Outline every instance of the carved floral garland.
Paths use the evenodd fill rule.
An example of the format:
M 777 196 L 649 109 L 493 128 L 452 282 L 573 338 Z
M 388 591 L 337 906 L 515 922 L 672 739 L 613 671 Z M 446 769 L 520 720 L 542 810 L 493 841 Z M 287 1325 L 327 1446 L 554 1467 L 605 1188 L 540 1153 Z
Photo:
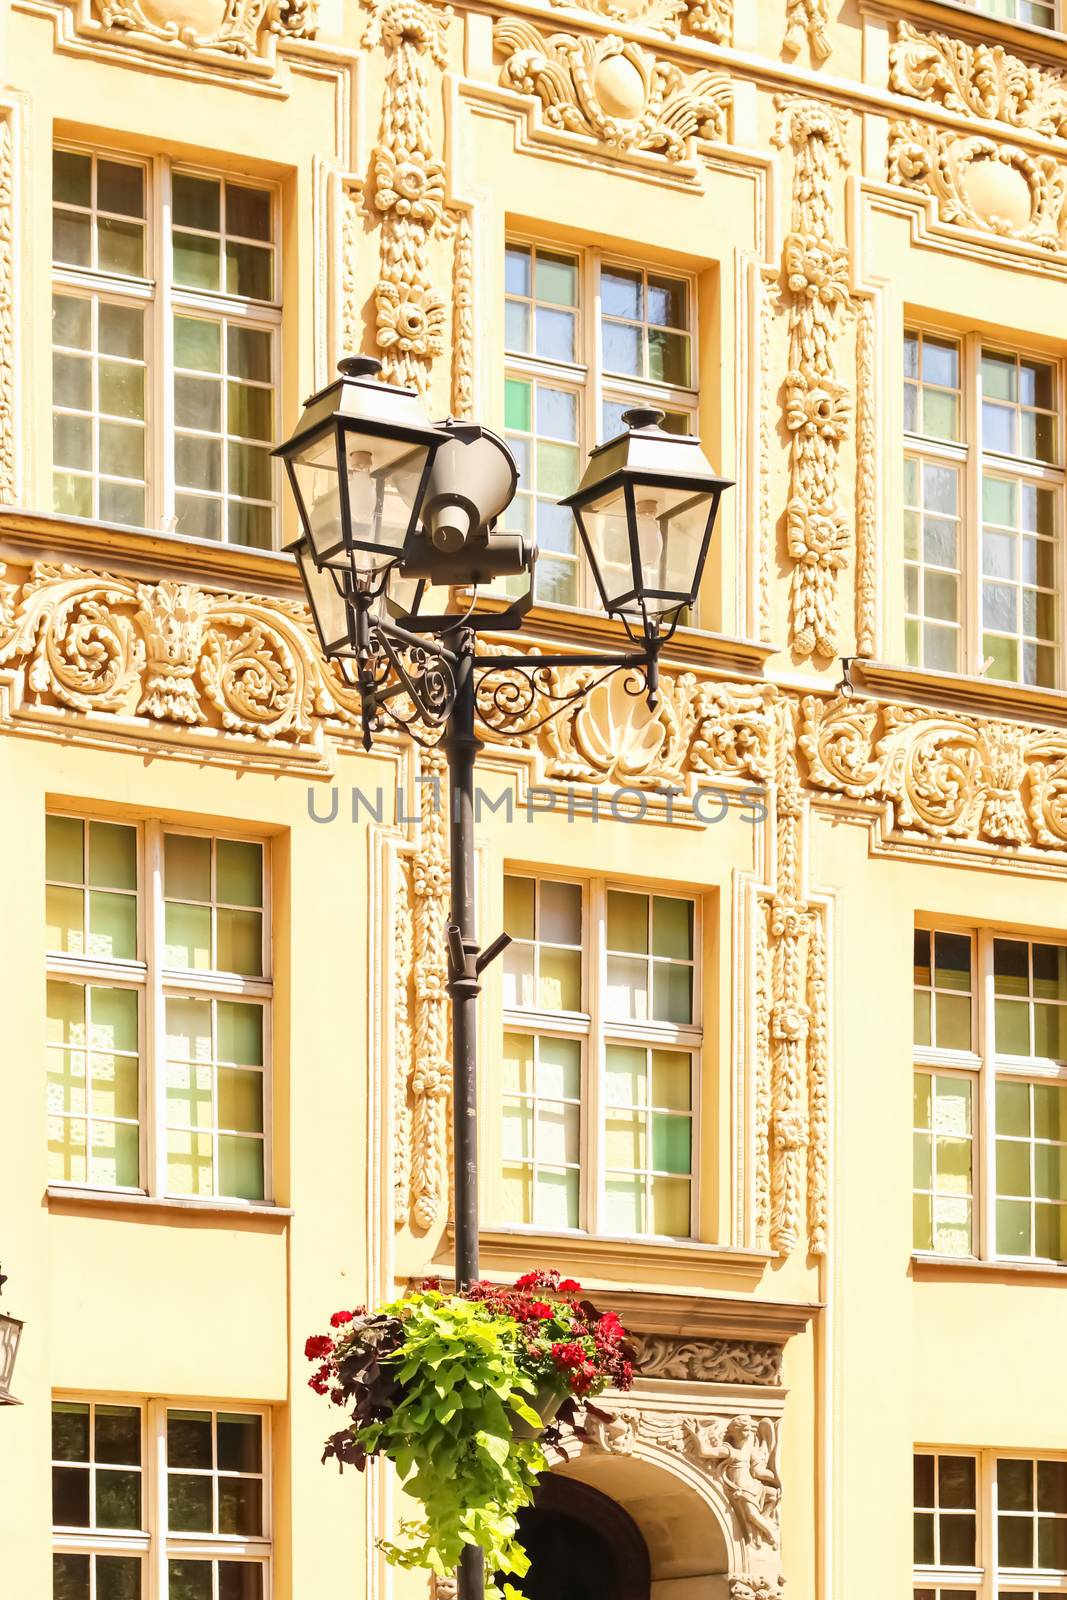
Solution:
M 795 155 L 791 231 L 785 242 L 783 264 L 789 321 L 789 366 L 783 392 L 785 425 L 790 437 L 790 482 L 787 515 L 787 551 L 794 564 L 790 592 L 791 643 L 799 656 L 832 657 L 837 651 L 837 574 L 848 564 L 849 528 L 838 493 L 838 459 L 850 426 L 851 402 L 846 385 L 838 379 L 835 348 L 841 319 L 849 306 L 849 272 L 847 247 L 834 242 L 833 167 L 846 164 L 841 113 L 825 103 L 807 100 L 778 100 L 781 120 L 774 142 L 791 145 Z

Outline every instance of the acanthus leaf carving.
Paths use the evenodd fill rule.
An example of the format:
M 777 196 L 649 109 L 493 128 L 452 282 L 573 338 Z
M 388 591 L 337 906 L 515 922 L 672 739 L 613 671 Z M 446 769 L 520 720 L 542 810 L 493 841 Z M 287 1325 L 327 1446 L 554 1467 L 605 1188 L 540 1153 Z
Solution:
M 541 104 L 543 121 L 548 128 L 595 139 L 615 156 L 634 151 L 656 152 L 674 161 L 686 157 L 694 139 L 724 140 L 733 91 L 727 74 L 705 68 L 685 76 L 676 64 L 663 61 L 636 44 L 613 35 L 594 37 L 558 33 L 546 37 L 531 22 L 508 16 L 494 24 L 494 48 L 503 58 L 500 82 L 520 93 L 535 97 Z
M 1050 68 L 1029 65 L 1000 46 L 974 45 L 941 33 L 924 32 L 903 19 L 897 23 L 896 39 L 890 48 L 890 87 L 898 93 L 941 106 L 954 113 L 1000 122 L 1051 137 L 1067 137 L 1067 76 Z

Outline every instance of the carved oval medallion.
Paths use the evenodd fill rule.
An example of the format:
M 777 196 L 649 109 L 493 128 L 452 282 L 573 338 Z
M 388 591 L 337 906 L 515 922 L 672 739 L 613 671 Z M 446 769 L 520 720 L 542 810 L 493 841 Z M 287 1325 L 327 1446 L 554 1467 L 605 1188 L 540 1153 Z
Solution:
M 598 103 L 609 116 L 625 119 L 637 118 L 645 108 L 646 88 L 641 75 L 634 63 L 622 54 L 616 54 L 599 61 L 594 74 L 594 87 Z
M 968 202 L 976 214 L 995 231 L 1023 231 L 1030 225 L 1032 210 L 1032 194 L 1025 177 L 1017 167 L 995 159 L 977 159 L 967 165 L 963 174 L 963 185 Z
M 140 0 L 140 9 L 151 25 L 162 33 L 192 44 L 214 37 L 218 32 L 226 14 L 226 0 Z

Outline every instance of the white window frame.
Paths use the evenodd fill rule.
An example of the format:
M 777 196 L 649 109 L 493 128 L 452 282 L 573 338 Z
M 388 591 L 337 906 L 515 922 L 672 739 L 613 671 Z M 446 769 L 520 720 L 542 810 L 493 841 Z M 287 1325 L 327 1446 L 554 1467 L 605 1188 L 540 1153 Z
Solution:
M 904 331 L 958 343 L 960 370 L 960 441 L 953 442 L 904 431 L 902 455 L 960 469 L 959 629 L 960 647 L 959 674 L 983 678 L 982 623 L 982 469 L 1056 490 L 1058 497 L 1057 530 L 1054 553 L 1055 623 L 1056 627 L 1054 687 L 1064 687 L 1067 626 L 1067 364 L 1046 352 L 1021 345 L 1008 345 L 1002 337 L 958 330 L 911 317 L 905 319 Z M 1050 364 L 1055 371 L 1058 463 L 1054 466 L 981 448 L 981 354 L 983 349 Z M 990 684 L 1023 681 L 986 678 Z M 902 600 L 902 617 L 908 614 Z
M 972 1260 L 1015 1263 L 1037 1267 L 1066 1264 L 1035 1256 L 999 1255 L 996 1250 L 996 1091 L 998 1080 L 1067 1085 L 1067 1063 L 1047 1058 L 997 1055 L 995 1044 L 995 1003 L 994 942 L 999 939 L 1035 944 L 1063 943 L 1044 935 L 997 928 L 954 925 L 951 919 L 924 916 L 916 920 L 916 929 L 969 936 L 972 950 L 971 1025 L 972 1050 L 968 1052 L 914 1045 L 913 1072 L 926 1071 L 937 1075 L 965 1078 L 972 1083 L 972 1255 L 964 1256 L 917 1249 L 912 1253 L 923 1258 L 958 1262 Z
M 145 497 L 145 529 L 175 533 L 174 382 L 173 319 L 184 312 L 243 322 L 271 334 L 274 438 L 280 437 L 282 420 L 282 199 L 280 185 L 271 179 L 205 163 L 190 162 L 56 136 L 52 148 L 141 166 L 145 174 L 146 278 L 136 279 L 91 269 L 50 263 L 52 290 L 119 303 L 136 303 L 145 306 Z M 175 171 L 225 182 L 244 183 L 270 193 L 274 292 L 272 301 L 253 300 L 174 285 L 173 277 L 172 220 L 172 179 Z M 278 461 L 271 462 L 272 519 L 272 549 L 278 549 L 281 536 L 281 470 Z M 199 544 L 228 544 L 225 513 L 227 501 L 223 499 L 223 524 L 218 542 L 181 534 Z M 48 431 L 48 499 L 52 504 L 52 431 Z M 223 463 L 223 483 L 228 469 Z
M 690 433 L 699 433 L 699 299 L 697 273 L 593 246 L 585 246 L 508 228 L 504 245 L 543 250 L 575 257 L 578 263 L 578 303 L 576 307 L 576 344 L 580 360 L 567 362 L 504 350 L 505 376 L 546 383 L 574 393 L 577 398 L 579 462 L 584 462 L 592 448 L 601 441 L 602 403 L 613 400 L 631 405 L 651 405 L 666 411 L 683 412 L 690 416 Z M 618 266 L 637 271 L 659 273 L 687 283 L 690 315 L 691 385 L 680 387 L 604 372 L 600 275 L 603 266 Z M 579 552 L 578 605 L 559 609 L 602 610 L 594 581 L 576 533 L 576 546 Z M 557 602 L 538 600 L 538 604 L 557 606 Z
M 604 1205 L 605 1166 L 602 1128 L 605 1111 L 603 1092 L 607 1044 L 614 1043 L 683 1051 L 691 1056 L 691 1097 L 690 1232 L 685 1237 L 646 1233 L 638 1237 L 654 1241 L 678 1237 L 697 1242 L 700 1213 L 700 1160 L 704 1031 L 703 1018 L 703 895 L 669 885 L 601 878 L 584 878 L 554 869 L 504 865 L 504 876 L 574 884 L 582 890 L 583 942 L 581 968 L 582 996 L 588 1008 L 575 1012 L 542 1010 L 532 1007 L 504 1008 L 502 1032 L 571 1038 L 581 1040 L 581 1069 L 579 1225 L 576 1229 L 549 1230 L 576 1236 L 611 1238 L 599 1225 Z M 606 1018 L 604 1004 L 607 979 L 607 895 L 609 890 L 687 900 L 693 905 L 693 1022 L 686 1024 Z M 507 1223 L 508 1228 L 542 1236 L 547 1231 L 542 1223 Z
M 219 1560 L 255 1560 L 264 1567 L 263 1600 L 273 1600 L 273 1507 L 271 1409 L 250 1404 L 199 1398 L 147 1398 L 123 1394 L 98 1395 L 75 1391 L 55 1391 L 51 1401 L 137 1407 L 141 1414 L 142 1530 L 83 1529 L 52 1526 L 52 1553 L 142 1556 L 142 1600 L 168 1600 L 169 1560 L 183 1557 Z M 263 1468 L 262 1536 L 172 1533 L 168 1529 L 167 1414 L 169 1410 L 194 1410 L 255 1416 L 260 1419 Z
M 143 1183 L 136 1188 L 51 1179 L 48 1187 L 110 1195 L 135 1194 L 205 1205 L 240 1208 L 273 1204 L 273 1058 L 272 896 L 270 839 L 248 834 L 103 815 L 84 809 L 51 805 L 47 815 L 68 816 L 84 823 L 118 824 L 135 828 L 137 839 L 137 960 L 117 960 L 47 951 L 47 979 L 131 988 L 139 992 L 139 1162 Z M 246 999 L 261 1004 L 263 1011 L 263 1123 L 264 1199 L 251 1201 L 232 1196 L 179 1194 L 167 1188 L 166 1035 L 166 1000 L 184 998 Z M 263 976 L 255 978 L 222 972 L 168 968 L 163 964 L 165 905 L 163 893 L 163 847 L 167 833 L 251 843 L 261 847 L 263 866 Z
M 1053 12 L 1053 20 L 1047 28 L 1042 24 L 1022 21 L 1018 16 L 1004 17 L 980 4 L 978 0 L 962 0 L 962 3 L 979 14 L 988 17 L 993 17 L 1002 22 L 1012 25 L 1031 28 L 1044 32 L 1057 32 L 1060 28 L 1062 17 L 1060 0 L 1051 0 L 1051 8 Z
M 1065 1457 L 1053 1453 L 1015 1449 L 982 1449 L 922 1444 L 915 1447 L 914 1455 L 967 1457 L 976 1461 L 976 1506 L 977 1528 L 976 1553 L 980 1564 L 973 1567 L 914 1566 L 914 1590 L 929 1589 L 934 1591 L 973 1590 L 980 1600 L 1007 1600 L 1014 1595 L 1023 1600 L 1033 1600 L 1034 1595 L 1067 1594 L 1067 1569 L 1007 1569 L 1002 1573 L 998 1566 L 997 1539 L 997 1461 L 1005 1459 L 1018 1459 L 1033 1463 L 1043 1461 L 1063 1462 Z

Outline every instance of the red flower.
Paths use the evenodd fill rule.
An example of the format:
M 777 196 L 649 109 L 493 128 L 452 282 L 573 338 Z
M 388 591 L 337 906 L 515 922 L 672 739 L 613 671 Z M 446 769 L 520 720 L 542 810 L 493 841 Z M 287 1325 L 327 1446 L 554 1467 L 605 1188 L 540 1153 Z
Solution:
M 540 1286 L 542 1274 L 537 1271 L 532 1271 L 523 1275 L 516 1280 L 514 1287 L 517 1290 L 527 1290 Z
M 325 1395 L 328 1391 L 328 1384 L 324 1381 L 316 1376 L 308 1380 L 309 1387 L 318 1394 Z
M 333 1353 L 333 1342 L 329 1336 L 322 1335 L 308 1337 L 305 1346 L 305 1357 L 310 1360 L 316 1360 Z
M 572 1294 L 581 1292 L 581 1286 L 579 1282 L 571 1278 L 568 1278 L 561 1281 L 558 1286 L 561 1293 Z
M 540 1320 L 548 1320 L 552 1318 L 554 1314 L 553 1307 L 547 1303 L 542 1301 L 534 1301 L 529 1308 L 531 1317 Z
M 334 1313 L 330 1319 L 330 1325 L 335 1328 L 339 1327 L 353 1320 L 357 1313 L 353 1311 L 339 1310 Z

